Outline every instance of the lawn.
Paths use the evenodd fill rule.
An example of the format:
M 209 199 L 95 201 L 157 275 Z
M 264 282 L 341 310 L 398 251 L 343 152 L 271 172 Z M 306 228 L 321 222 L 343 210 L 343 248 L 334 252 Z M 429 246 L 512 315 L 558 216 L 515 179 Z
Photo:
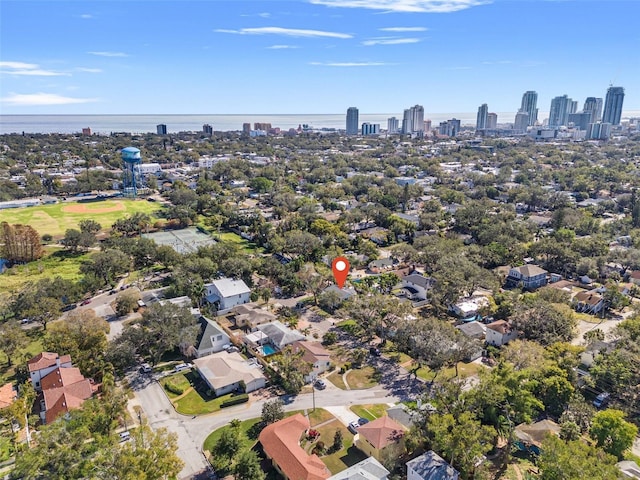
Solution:
M 309 411 L 309 419 L 311 427 L 314 427 L 318 425 L 328 421 L 334 418 L 332 414 L 326 410 L 321 408 L 317 408 L 314 410 Z
M 224 232 L 220 233 L 214 233 L 213 236 L 216 240 L 224 242 L 231 243 L 237 245 L 239 249 L 247 253 L 251 253 L 258 254 L 264 253 L 264 249 L 262 247 L 258 247 L 256 244 L 244 239 L 239 235 L 235 233 L 231 232 Z
M 378 384 L 379 374 L 374 367 L 368 366 L 364 366 L 363 368 L 350 370 L 346 376 L 346 380 L 351 390 L 366 389 L 370 388 Z
M 460 362 L 458 365 L 458 373 L 461 378 L 465 378 L 476 374 L 485 367 L 476 363 L 466 363 Z M 421 367 L 417 372 L 417 376 L 423 380 L 430 381 L 436 377 L 435 373 L 427 367 Z M 446 378 L 450 379 L 455 377 L 455 366 L 444 370 L 439 373 L 438 377 Z M 411 366 L 406 368 L 410 370 Z
M 154 217 L 156 212 L 163 207 L 156 202 L 150 202 L 140 199 L 126 199 L 122 198 L 115 200 L 111 199 L 87 202 L 68 202 L 30 207 L 0 210 L 0 223 L 4 221 L 14 224 L 26 224 L 35 228 L 40 235 L 48 234 L 58 237 L 62 237 L 67 229 L 77 228 L 80 221 L 84 219 L 92 219 L 101 224 L 103 228 L 110 228 L 115 221 L 126 216 L 139 212 L 146 213 Z
M 191 386 L 190 382 L 187 378 L 181 371 L 180 373 L 162 378 L 159 383 L 162 385 L 166 393 L 171 400 L 179 396 L 180 396 L 170 391 L 165 387 L 167 383 L 171 383 L 175 386 L 181 388 L 185 393 Z
M 228 425 L 212 432 L 206 439 L 203 445 L 203 451 L 210 451 L 211 449 L 220 438 L 224 430 L 230 428 Z M 249 437 L 249 433 L 255 425 L 261 421 L 261 418 L 254 418 L 248 420 L 242 421 L 240 427 L 241 431 Z M 253 445 L 257 440 L 249 438 L 250 445 Z
M 341 430 L 343 435 L 343 448 L 337 452 L 329 455 L 322 456 L 321 459 L 330 471 L 334 475 L 363 460 L 367 457 L 364 453 L 357 449 L 353 445 L 353 436 L 343 424 L 336 419 L 334 421 L 318 429 L 320 437 L 328 449 L 333 443 L 334 435 L 337 430 Z M 311 450 L 312 446 L 308 445 L 307 450 Z
M 42 340 L 44 333 L 41 328 L 37 327 L 26 331 L 27 332 L 30 342 L 27 346 L 18 353 L 12 357 L 13 366 L 9 367 L 7 363 L 7 356 L 2 352 L 0 352 L 0 386 L 7 382 L 13 380 L 16 364 L 23 363 L 39 353 L 43 352 Z
M 220 410 L 220 404 L 225 400 L 231 398 L 232 394 L 223 395 L 223 396 L 215 398 L 211 398 L 204 396 L 195 389 L 192 388 L 177 400 L 173 402 L 177 412 L 186 415 L 198 415 L 212 413 Z
M 59 276 L 65 279 L 77 281 L 81 276 L 80 271 L 80 266 L 83 261 L 89 258 L 92 253 L 81 253 L 75 254 L 68 252 L 56 247 L 45 247 L 45 255 L 40 259 L 24 265 L 17 265 L 7 270 L 5 273 L 0 275 L 0 300 L 7 298 L 19 292 L 27 282 L 36 282 L 41 279 Z
M 365 418 L 371 421 L 381 417 L 385 415 L 387 410 L 388 406 L 384 404 L 372 404 L 368 405 L 354 405 L 350 407 L 353 412 L 360 417 Z
M 337 387 L 343 390 L 346 390 L 347 388 L 343 381 L 343 376 L 340 372 L 335 371 L 326 378 Z

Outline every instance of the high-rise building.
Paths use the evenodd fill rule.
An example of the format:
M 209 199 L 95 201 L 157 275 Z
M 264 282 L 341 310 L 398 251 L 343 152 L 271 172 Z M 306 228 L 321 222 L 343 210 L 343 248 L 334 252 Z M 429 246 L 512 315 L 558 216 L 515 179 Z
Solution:
M 243 125 L 242 130 L 244 134 L 250 134 L 251 130 L 251 124 L 249 123 L 243 123 Z
M 596 123 L 592 123 L 588 125 L 586 137 L 587 139 L 604 140 L 608 139 L 610 137 L 612 124 L 608 123 L 598 122 Z
M 387 121 L 387 132 L 390 134 L 395 134 L 399 132 L 399 120 L 395 117 L 389 117 Z
M 483 130 L 487 128 L 488 113 L 488 107 L 486 103 L 481 105 L 478 109 L 477 115 L 476 130 Z
M 497 114 L 492 112 L 489 112 L 487 116 L 487 124 L 486 128 L 489 129 L 496 129 L 497 127 Z
M 515 116 L 514 126 L 514 130 L 519 133 L 525 133 L 529 124 L 529 115 L 527 111 L 521 110 Z
M 587 97 L 584 104 L 583 108 L 583 112 L 587 113 L 587 112 L 591 113 L 591 121 L 588 123 L 595 123 L 601 121 L 602 115 L 603 99 L 594 97 Z
M 89 127 L 85 127 L 87 128 L 82 128 L 82 135 L 85 136 L 90 136 L 92 135 L 91 128 Z
M 357 107 L 349 107 L 347 111 L 346 122 L 346 135 L 357 135 L 359 132 L 358 125 L 359 127 L 359 111 Z
M 439 126 L 439 135 L 445 135 L 451 137 L 455 136 L 459 133 L 460 129 L 460 120 L 454 118 L 445 122 L 441 122 Z
M 410 134 L 412 130 L 412 120 L 411 113 L 410 109 L 405 109 L 403 113 L 403 117 L 401 131 L 404 134 Z
M 204 124 L 203 127 L 203 133 L 210 136 L 213 134 L 213 130 L 212 126 L 208 124 Z
M 536 124 L 538 115 L 537 102 L 537 91 L 526 91 L 523 95 L 520 110 L 524 111 L 528 113 L 528 117 L 529 125 L 527 126 L 532 126 Z
M 362 125 L 361 133 L 363 136 L 370 135 L 375 135 L 380 133 L 380 124 L 372 124 L 368 122 L 364 122 Z
M 567 118 L 573 103 L 573 100 L 566 95 L 556 97 L 551 101 L 551 105 L 549 119 L 548 123 L 549 127 L 557 127 L 567 125 Z
M 610 86 L 607 91 L 604 107 L 604 112 L 602 118 L 602 123 L 609 123 L 613 125 L 619 125 L 621 117 L 624 97 L 624 87 L 618 87 Z
M 254 123 L 254 130 L 261 130 L 266 132 L 269 131 L 272 127 L 271 123 L 255 122 Z
M 578 112 L 569 114 L 567 120 L 568 124 L 573 124 L 576 129 L 583 130 L 587 130 L 590 123 L 595 123 L 591 121 L 592 116 L 592 112 Z
M 577 112 L 578 110 L 578 101 L 572 100 L 569 102 L 568 114 L 572 114 Z
M 157 134 L 160 135 L 166 135 L 167 133 L 167 125 L 165 124 L 161 124 L 157 125 Z
M 420 105 L 416 105 L 410 108 L 412 119 L 412 132 L 424 132 L 424 107 Z
M 432 121 L 429 119 L 428 119 L 424 121 L 424 132 L 430 132 L 432 128 Z

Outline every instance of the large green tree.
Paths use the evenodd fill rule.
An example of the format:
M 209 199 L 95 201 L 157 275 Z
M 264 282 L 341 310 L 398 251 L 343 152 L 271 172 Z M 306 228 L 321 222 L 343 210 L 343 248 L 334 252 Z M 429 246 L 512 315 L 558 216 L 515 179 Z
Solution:
M 617 457 L 622 458 L 624 452 L 631 447 L 638 432 L 638 428 L 633 424 L 626 421 L 624 412 L 612 409 L 608 409 L 596 413 L 593 418 L 590 431 L 590 435 L 596 440 L 598 446 L 608 453 Z

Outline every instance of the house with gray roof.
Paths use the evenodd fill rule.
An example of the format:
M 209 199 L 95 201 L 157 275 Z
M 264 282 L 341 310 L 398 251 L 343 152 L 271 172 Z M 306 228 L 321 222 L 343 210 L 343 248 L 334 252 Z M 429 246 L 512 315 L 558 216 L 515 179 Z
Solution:
M 428 451 L 422 455 L 406 463 L 407 469 L 407 480 L 459 480 L 460 476 L 459 472 L 454 468 L 434 451 Z
M 426 277 L 418 273 L 413 273 L 402 278 L 402 286 L 409 294 L 409 299 L 421 301 L 427 299 L 427 293 L 433 286 L 435 282 L 432 278 Z
M 270 343 L 280 350 L 286 346 L 297 341 L 305 340 L 305 336 L 296 331 L 290 329 L 280 322 L 276 320 L 276 321 L 266 324 L 260 325 L 256 328 L 269 337 Z
M 216 305 L 219 311 L 226 311 L 238 305 L 245 304 L 250 302 L 250 295 L 251 291 L 243 280 L 236 280 L 228 278 L 220 278 L 204 285 L 206 300 L 210 303 Z
M 388 476 L 390 472 L 377 460 L 373 457 L 367 457 L 367 458 L 356 464 L 328 478 L 327 480 L 387 480 Z
M 486 325 L 483 324 L 477 321 L 470 322 L 464 323 L 455 327 L 468 337 L 475 339 L 481 340 L 485 340 L 486 330 Z
M 521 285 L 524 289 L 533 290 L 543 286 L 547 284 L 547 278 L 548 272 L 537 265 L 528 264 L 523 266 L 511 268 L 507 280 L 507 284 L 515 286 Z
M 204 356 L 219 352 L 223 350 L 230 345 L 230 338 L 216 322 L 203 316 L 199 316 L 198 323 L 200 327 L 194 346 L 194 350 L 187 353 L 192 353 L 196 358 L 200 358 Z

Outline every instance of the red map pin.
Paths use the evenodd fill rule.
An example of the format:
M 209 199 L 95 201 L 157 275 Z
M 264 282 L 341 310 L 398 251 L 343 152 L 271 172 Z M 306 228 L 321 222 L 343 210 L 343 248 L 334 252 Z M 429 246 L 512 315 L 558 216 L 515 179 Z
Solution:
M 343 288 L 349 273 L 350 265 L 348 259 L 344 257 L 336 257 L 332 263 L 332 269 L 335 280 L 339 288 Z

